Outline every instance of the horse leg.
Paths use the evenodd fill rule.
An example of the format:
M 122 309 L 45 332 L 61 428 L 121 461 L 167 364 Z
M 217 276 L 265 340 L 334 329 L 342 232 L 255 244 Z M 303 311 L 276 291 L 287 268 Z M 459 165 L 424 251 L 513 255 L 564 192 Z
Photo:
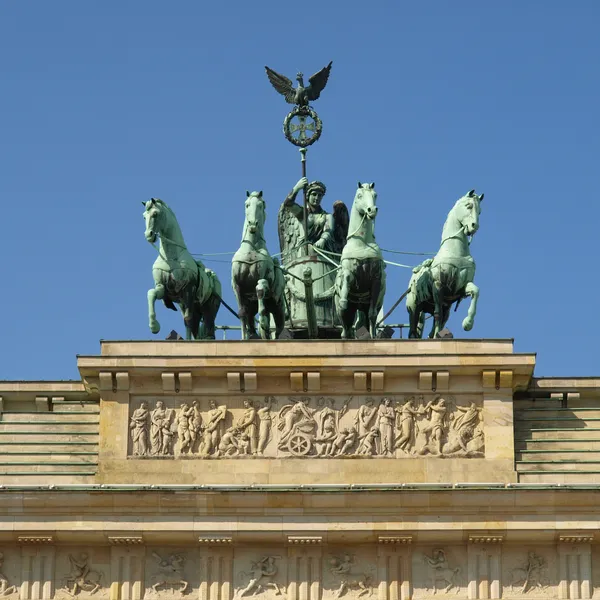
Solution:
M 270 339 L 270 315 L 265 306 L 265 297 L 269 291 L 269 285 L 266 279 L 259 279 L 256 287 L 256 291 L 258 306 L 259 321 L 260 335 L 262 339 Z
M 472 328 L 474 323 L 474 319 L 476 315 L 478 298 L 479 298 L 479 288 L 472 282 L 468 282 L 465 288 L 465 295 L 470 297 L 471 299 L 467 315 L 462 323 L 463 329 L 466 331 L 470 331 Z
M 351 284 L 353 276 L 351 271 L 343 266 L 342 266 L 340 270 L 341 285 L 338 290 L 339 291 L 338 302 L 340 312 L 346 310 L 348 307 L 348 297 Z
M 154 288 L 150 289 L 147 294 L 148 300 L 149 324 L 150 329 L 153 334 L 157 334 L 160 330 L 160 325 L 156 318 L 155 307 L 155 302 L 164 298 L 165 292 L 165 286 L 159 283 L 156 283 Z
M 209 298 L 204 306 L 198 309 L 202 312 L 203 327 L 199 327 L 199 333 L 202 332 L 202 335 L 199 335 L 199 339 L 204 339 L 215 340 L 215 324 L 216 318 L 220 305 L 220 299 L 216 294 L 212 294 Z
M 372 339 L 375 339 L 377 333 L 376 329 L 379 304 L 379 299 L 381 287 L 381 280 L 378 278 L 374 278 L 372 284 L 371 293 L 368 311 L 368 327 Z
M 434 281 L 432 287 L 433 296 L 434 304 L 434 313 L 433 318 L 434 322 L 432 330 L 429 337 L 434 339 L 441 330 L 440 324 L 442 319 L 443 301 L 441 289 L 441 283 Z

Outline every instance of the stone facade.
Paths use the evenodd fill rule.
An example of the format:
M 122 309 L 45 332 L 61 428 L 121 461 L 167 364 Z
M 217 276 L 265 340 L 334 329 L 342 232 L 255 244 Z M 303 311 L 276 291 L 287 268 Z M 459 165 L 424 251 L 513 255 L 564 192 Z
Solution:
M 323 600 L 376 597 L 380 600 L 535 598 L 587 599 L 600 592 L 599 499 L 600 479 L 588 462 L 568 460 L 572 453 L 593 452 L 599 380 L 535 379 L 535 355 L 514 353 L 511 340 L 378 340 L 345 342 L 103 342 L 101 355 L 77 358 L 82 382 L 0 382 L 0 597 L 29 599 L 87 597 L 129 600 L 159 598 Z

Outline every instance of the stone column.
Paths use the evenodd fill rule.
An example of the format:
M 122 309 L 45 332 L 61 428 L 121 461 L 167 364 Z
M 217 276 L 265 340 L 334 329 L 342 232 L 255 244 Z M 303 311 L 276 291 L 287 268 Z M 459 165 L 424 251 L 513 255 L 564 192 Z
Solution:
M 18 539 L 19 543 L 23 544 L 21 554 L 21 572 L 22 581 L 20 595 L 20 600 L 50 600 L 54 595 L 55 561 L 55 549 L 52 536 L 41 536 L 37 537 L 21 536 Z
M 378 594 L 378 600 L 410 600 L 412 593 L 412 536 L 380 536 L 377 556 L 378 563 L 377 567 L 379 583 Z
M 558 597 L 562 600 L 586 600 L 591 598 L 593 591 L 591 581 L 591 544 L 594 536 L 560 535 L 558 546 L 559 576 Z
M 469 535 L 468 556 L 468 600 L 494 600 L 501 598 L 501 544 L 504 536 L 478 535 Z
M 322 541 L 321 536 L 288 536 L 288 587 L 287 600 L 320 600 L 322 583 L 322 549 L 320 545 Z
M 224 537 L 225 538 L 200 538 L 199 542 L 203 545 L 200 550 L 199 568 L 200 577 L 199 600 L 231 600 L 233 596 L 233 564 L 234 552 L 231 544 L 233 539 Z
M 110 559 L 111 582 L 109 600 L 141 600 L 144 594 L 145 547 L 142 538 L 134 536 L 126 537 L 115 536 L 109 537 L 109 541 L 112 545 Z
M 485 459 L 490 460 L 504 460 L 506 469 L 514 472 L 514 441 L 513 418 L 513 371 L 483 371 L 482 376 L 483 398 L 483 418 L 485 442 Z

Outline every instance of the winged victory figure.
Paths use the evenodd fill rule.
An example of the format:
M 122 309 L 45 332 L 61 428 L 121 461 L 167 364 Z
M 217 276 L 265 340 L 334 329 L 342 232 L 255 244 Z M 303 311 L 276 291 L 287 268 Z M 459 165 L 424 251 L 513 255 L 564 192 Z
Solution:
M 293 83 L 290 79 L 265 66 L 266 72 L 269 80 L 277 92 L 283 95 L 286 101 L 290 104 L 295 104 L 301 107 L 308 106 L 309 102 L 318 99 L 328 80 L 332 65 L 332 60 L 328 65 L 310 77 L 308 86 L 304 86 L 303 73 L 297 73 L 296 80 L 298 84 L 294 89 Z

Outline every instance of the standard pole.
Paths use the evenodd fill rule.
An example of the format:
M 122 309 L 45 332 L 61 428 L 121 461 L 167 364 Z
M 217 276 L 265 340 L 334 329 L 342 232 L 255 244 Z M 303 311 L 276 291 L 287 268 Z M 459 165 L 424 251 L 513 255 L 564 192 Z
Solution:
M 308 247 L 308 216 L 307 199 L 306 188 L 304 188 L 303 193 L 303 223 L 305 242 L 304 254 L 308 256 L 309 252 Z M 306 177 L 306 158 L 307 148 L 300 148 L 301 157 L 302 173 L 302 177 Z

